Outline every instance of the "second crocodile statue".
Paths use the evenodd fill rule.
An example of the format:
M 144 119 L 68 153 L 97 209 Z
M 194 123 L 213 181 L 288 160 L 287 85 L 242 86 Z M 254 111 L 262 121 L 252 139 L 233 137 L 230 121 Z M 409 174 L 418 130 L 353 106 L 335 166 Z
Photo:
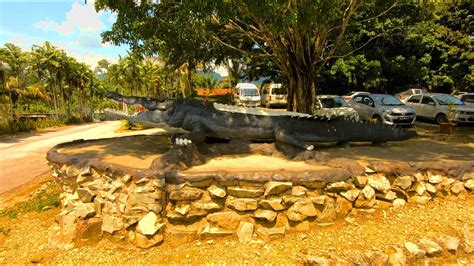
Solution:
M 385 143 L 389 141 L 401 141 L 416 136 L 416 132 L 380 124 L 367 123 L 342 117 L 322 117 L 290 112 L 276 112 L 223 105 L 210 104 L 194 100 L 186 99 L 167 101 L 142 97 L 125 96 L 112 92 L 107 93 L 107 97 L 113 100 L 131 105 L 141 105 L 148 110 L 138 112 L 133 115 L 106 110 L 106 114 L 117 119 L 124 119 L 134 122 L 155 125 L 163 123 L 171 127 L 184 129 L 189 132 L 175 139 L 177 145 L 186 145 L 192 142 L 203 142 L 208 137 L 227 139 L 242 139 L 254 141 L 269 141 L 291 145 L 308 150 L 315 149 L 311 143 L 318 142 L 337 142 L 341 143 L 354 142 L 360 142 Z

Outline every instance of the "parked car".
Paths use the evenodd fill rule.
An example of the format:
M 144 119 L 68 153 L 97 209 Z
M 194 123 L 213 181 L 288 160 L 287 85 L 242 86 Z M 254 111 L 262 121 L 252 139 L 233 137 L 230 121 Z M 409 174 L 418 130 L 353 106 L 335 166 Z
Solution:
M 284 86 L 280 83 L 265 83 L 261 88 L 260 93 L 261 91 L 260 102 L 261 106 L 266 106 L 264 107 L 270 108 L 273 106 L 286 106 L 287 104 L 287 97 L 288 91 L 286 86 Z
M 413 126 L 416 116 L 414 109 L 406 106 L 403 102 L 391 95 L 385 94 L 358 93 L 354 95 L 348 104 L 357 111 L 361 120 L 372 121 L 376 123 L 382 123 L 390 125 L 405 126 Z
M 249 83 L 238 83 L 235 88 L 233 93 L 234 103 L 237 105 L 252 107 L 256 107 L 260 105 L 260 95 L 258 91 L 258 89 L 255 84 Z
M 419 94 L 428 93 L 428 91 L 424 89 L 413 88 L 404 91 L 397 94 L 395 94 L 395 97 L 401 100 L 403 100 L 412 95 Z
M 352 91 L 342 96 L 341 96 L 348 104 L 352 99 L 353 97 L 359 94 L 369 94 L 369 92 L 356 91 Z
M 416 111 L 417 116 L 434 120 L 438 123 L 441 123 L 449 121 L 456 122 L 461 122 L 474 123 L 474 109 L 467 106 L 460 100 L 452 95 L 436 93 L 429 93 L 427 94 L 413 95 L 406 99 L 406 104 L 411 107 Z
M 333 95 L 321 95 L 317 96 L 316 109 L 314 112 L 315 115 L 332 116 L 332 115 L 339 116 L 343 116 L 355 119 L 355 120 L 359 120 L 359 116 L 355 109 L 349 106 L 345 100 L 341 96 Z
M 474 108 L 474 93 L 464 93 L 457 95 L 458 98 L 468 107 Z

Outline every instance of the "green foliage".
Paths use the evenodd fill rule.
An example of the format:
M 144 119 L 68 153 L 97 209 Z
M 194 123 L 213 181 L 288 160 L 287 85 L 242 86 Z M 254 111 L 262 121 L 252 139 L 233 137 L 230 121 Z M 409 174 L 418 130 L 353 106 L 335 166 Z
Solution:
M 75 123 L 79 121 L 89 121 L 97 103 L 101 101 L 98 96 L 103 92 L 105 88 L 89 67 L 68 56 L 64 51 L 53 46 L 48 41 L 41 45 L 34 45 L 31 52 L 22 50 L 17 46 L 8 43 L 0 49 L 0 72 L 2 79 L 0 90 L 0 102 L 2 106 L 2 116 L 6 119 L 0 121 L 1 131 L 11 133 L 22 131 L 27 131 L 43 127 L 48 124 L 58 124 L 53 120 L 34 122 L 17 122 L 5 118 L 20 113 L 54 113 L 57 117 L 61 117 L 62 123 Z M 107 62 L 100 62 L 104 66 Z
M 361 49 L 344 57 L 329 61 L 324 70 L 319 80 L 319 88 L 321 92 L 345 93 L 349 91 L 370 90 L 392 93 L 396 93 L 411 87 L 424 87 L 433 91 L 448 93 L 457 90 L 470 91 L 474 87 L 473 72 L 474 57 L 469 35 L 473 35 L 473 28 L 466 25 L 474 25 L 474 19 L 467 16 L 474 12 L 474 5 L 466 2 L 459 2 L 448 4 L 437 2 L 416 5 L 408 4 L 398 12 L 394 12 L 378 18 L 376 22 L 370 25 L 360 24 L 353 28 L 348 34 L 349 41 L 340 47 L 349 51 L 371 36 L 380 36 Z M 391 31 L 383 30 L 387 27 L 391 27 Z M 378 65 L 372 65 L 369 69 L 369 62 Z
M 216 87 L 217 83 L 217 79 L 211 74 L 200 74 L 196 73 L 192 75 L 193 83 L 197 88 L 199 88 L 212 89 Z
M 130 130 L 137 127 L 137 124 L 134 123 L 127 120 L 121 120 L 121 128 L 128 130 Z
M 13 219 L 17 218 L 20 213 L 31 212 L 33 211 L 38 212 L 44 211 L 48 209 L 55 208 L 60 206 L 60 188 L 56 185 L 52 183 L 48 183 L 46 189 L 38 192 L 33 196 L 27 200 L 16 204 L 0 211 L 0 217 L 7 217 Z
M 104 78 L 104 83 L 107 84 L 107 90 L 112 91 L 116 91 L 125 94 L 143 96 L 150 96 L 156 98 L 170 98 L 175 97 L 177 93 L 178 73 L 166 67 L 159 58 L 149 57 L 142 58 L 141 56 L 136 53 L 130 53 L 127 57 L 121 58 L 117 64 L 112 64 L 108 66 L 107 72 Z
M 11 119 L 0 119 L 0 134 L 13 134 L 19 132 L 28 132 L 37 129 L 37 127 L 33 121 L 18 121 Z
M 144 54 L 159 54 L 171 65 L 179 70 L 184 63 L 192 70 L 199 64 L 220 63 L 232 60 L 241 63 L 252 61 L 254 66 L 259 64 L 258 60 L 264 60 L 264 67 L 272 64 L 275 68 L 273 73 L 277 72 L 286 77 L 289 85 L 289 109 L 305 112 L 311 112 L 314 98 L 315 80 L 323 65 L 337 54 L 338 48 L 345 38 L 345 34 L 357 12 L 372 11 L 375 3 L 383 3 L 377 12 L 383 12 L 395 1 L 351 1 L 347 0 L 293 1 L 232 1 L 224 0 L 192 1 L 188 0 L 179 2 L 161 1 L 156 2 L 144 1 L 140 2 L 97 0 L 95 4 L 97 9 L 109 9 L 118 14 L 118 18 L 111 31 L 103 33 L 104 40 L 116 43 L 128 43 L 134 51 Z M 246 75 L 251 79 L 256 78 L 255 73 L 260 73 L 257 67 L 249 67 Z M 240 71 L 231 72 L 231 83 L 237 82 Z

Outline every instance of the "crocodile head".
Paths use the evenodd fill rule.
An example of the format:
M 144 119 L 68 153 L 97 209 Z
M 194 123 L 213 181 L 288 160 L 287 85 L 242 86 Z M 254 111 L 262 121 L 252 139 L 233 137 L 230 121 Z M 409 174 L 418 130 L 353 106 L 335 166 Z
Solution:
M 110 109 L 104 109 L 105 114 L 111 118 L 118 119 L 124 119 L 136 123 L 142 123 L 151 125 L 155 126 L 156 124 L 167 123 L 174 109 L 175 105 L 175 101 L 170 101 L 164 100 L 145 97 L 137 97 L 125 96 L 115 92 L 106 92 L 106 97 L 116 102 L 121 102 L 130 105 L 138 105 L 143 106 L 146 110 L 139 111 L 132 115 L 125 112 L 120 112 Z

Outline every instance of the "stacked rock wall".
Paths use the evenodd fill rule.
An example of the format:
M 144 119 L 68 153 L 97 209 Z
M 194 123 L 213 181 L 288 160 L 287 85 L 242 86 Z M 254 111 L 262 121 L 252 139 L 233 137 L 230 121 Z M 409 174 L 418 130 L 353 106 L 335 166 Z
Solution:
M 358 176 L 337 175 L 333 178 L 327 177 L 308 178 L 308 173 L 285 175 L 264 173 L 238 177 L 224 172 L 206 174 L 138 177 L 127 174 L 113 174 L 104 169 L 98 170 L 90 166 L 80 168 L 70 165 L 52 164 L 54 175 L 63 188 L 61 199 L 63 210 L 57 218 L 57 222 L 50 231 L 49 240 L 51 245 L 64 248 L 68 248 L 105 237 L 117 242 L 129 243 L 146 249 L 163 241 L 188 241 L 194 238 L 202 238 L 214 236 L 236 235 L 240 241 L 245 242 L 256 236 L 266 240 L 281 237 L 288 231 L 297 230 L 308 230 L 313 223 L 329 223 L 345 217 L 355 209 L 369 209 L 403 205 L 408 202 L 424 203 L 436 197 L 458 196 L 463 197 L 474 192 L 474 173 L 470 170 L 455 177 L 423 171 L 410 175 L 399 175 L 370 172 Z

